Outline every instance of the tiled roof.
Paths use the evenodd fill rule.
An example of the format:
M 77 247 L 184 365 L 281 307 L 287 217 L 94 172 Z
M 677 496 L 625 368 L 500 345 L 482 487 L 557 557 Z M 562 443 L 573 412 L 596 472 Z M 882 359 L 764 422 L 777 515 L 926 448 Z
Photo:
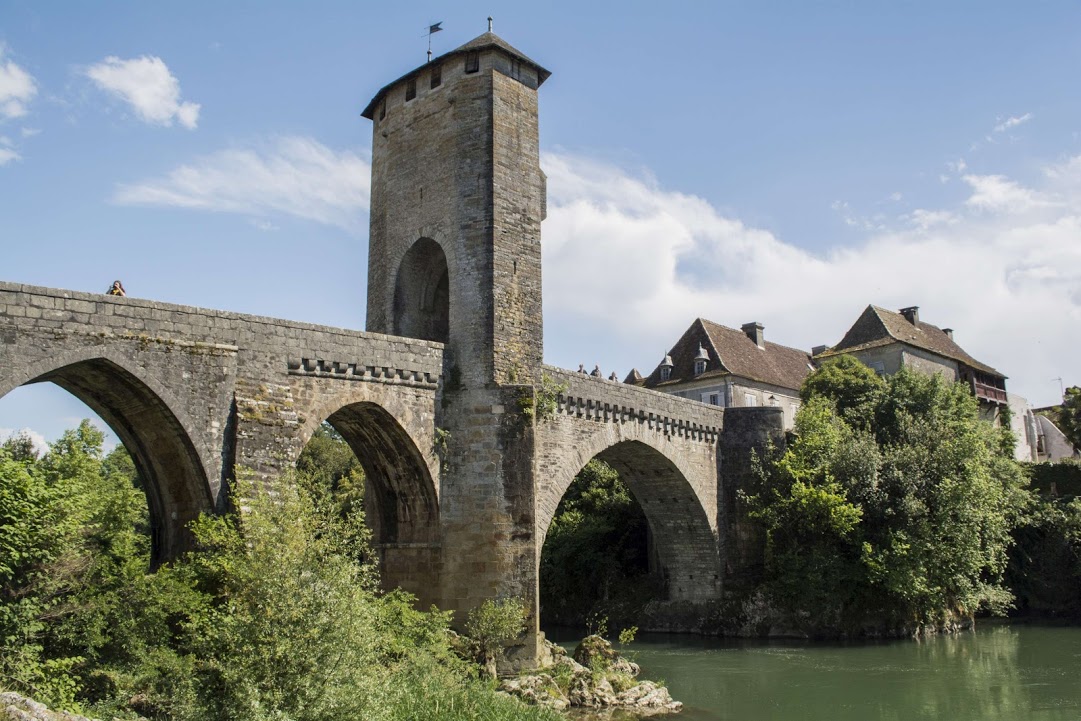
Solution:
M 895 342 L 904 343 L 958 362 L 983 372 L 1004 378 L 1005 375 L 993 368 L 974 359 L 937 326 L 918 320 L 916 324 L 911 323 L 900 313 L 869 305 L 837 345 L 815 357 L 819 359 L 891 344 Z
M 551 76 L 550 72 L 492 32 L 487 32 L 452 50 L 409 72 L 386 85 L 377 92 L 361 114 L 365 118 L 372 119 L 378 102 L 385 92 L 403 80 L 429 66 L 438 64 L 453 56 L 472 51 L 477 51 L 490 47 L 497 47 L 513 57 L 536 68 L 538 73 L 538 86 Z
M 511 56 L 534 67 L 538 70 L 538 85 L 542 83 L 552 74 L 536 62 L 492 32 L 486 32 L 443 56 L 444 57 L 454 54 L 483 49 L 492 46 L 498 47 Z
M 648 377 L 636 382 L 647 387 L 665 390 L 685 382 L 729 376 L 737 376 L 797 391 L 810 371 L 810 356 L 808 352 L 765 341 L 764 348 L 759 348 L 744 331 L 726 327 L 698 317 L 670 351 L 674 366 L 669 381 L 660 381 L 659 364 Z M 705 348 L 710 359 L 704 373 L 694 376 L 694 360 L 700 345 Z

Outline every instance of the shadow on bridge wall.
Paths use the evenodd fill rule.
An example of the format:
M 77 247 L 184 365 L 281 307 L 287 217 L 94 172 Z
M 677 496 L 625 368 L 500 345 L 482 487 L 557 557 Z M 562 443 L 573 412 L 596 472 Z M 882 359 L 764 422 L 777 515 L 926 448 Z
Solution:
M 388 411 L 375 403 L 361 402 L 342 407 L 326 419 L 352 449 L 365 472 L 365 509 L 366 521 L 373 534 L 373 545 L 378 556 L 381 585 L 384 589 L 402 588 L 416 595 L 421 606 L 425 608 L 439 599 L 433 594 L 438 585 L 440 567 L 439 510 L 436 488 L 424 458 L 408 433 Z

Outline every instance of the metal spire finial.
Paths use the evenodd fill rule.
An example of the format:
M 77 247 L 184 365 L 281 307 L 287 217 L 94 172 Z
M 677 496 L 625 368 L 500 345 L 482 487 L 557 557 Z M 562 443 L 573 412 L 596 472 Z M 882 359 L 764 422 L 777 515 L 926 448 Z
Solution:
M 493 30 L 493 18 L 492 16 L 488 16 L 487 21 L 488 19 L 488 32 L 492 32 Z

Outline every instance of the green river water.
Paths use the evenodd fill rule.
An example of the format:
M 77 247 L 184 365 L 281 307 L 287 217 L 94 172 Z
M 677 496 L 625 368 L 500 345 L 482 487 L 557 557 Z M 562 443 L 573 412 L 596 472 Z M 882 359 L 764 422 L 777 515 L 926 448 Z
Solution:
M 685 710 L 672 721 L 853 721 L 939 719 L 946 721 L 1081 721 L 1081 628 L 1034 625 L 982 623 L 976 631 L 921 640 L 833 644 L 787 641 L 735 641 L 671 635 L 642 634 L 627 649 L 642 668 L 642 679 L 662 679 Z M 557 631 L 548 637 L 572 649 L 576 638 Z

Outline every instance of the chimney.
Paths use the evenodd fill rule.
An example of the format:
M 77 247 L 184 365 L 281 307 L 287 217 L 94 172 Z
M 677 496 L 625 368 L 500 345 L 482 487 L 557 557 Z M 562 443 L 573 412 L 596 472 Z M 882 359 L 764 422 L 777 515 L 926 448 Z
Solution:
M 817 345 L 812 348 L 812 356 L 817 356 L 824 352 L 830 347 L 826 345 Z
M 764 326 L 757 322 L 750 322 L 742 325 L 741 330 L 760 348 L 764 348 Z
M 918 325 L 919 319 L 918 306 L 913 306 L 909 307 L 903 308 L 898 312 L 909 322 L 914 325 Z
M 943 329 L 942 329 L 944 333 L 949 339 L 953 340 L 953 329 L 951 328 L 945 328 Z

